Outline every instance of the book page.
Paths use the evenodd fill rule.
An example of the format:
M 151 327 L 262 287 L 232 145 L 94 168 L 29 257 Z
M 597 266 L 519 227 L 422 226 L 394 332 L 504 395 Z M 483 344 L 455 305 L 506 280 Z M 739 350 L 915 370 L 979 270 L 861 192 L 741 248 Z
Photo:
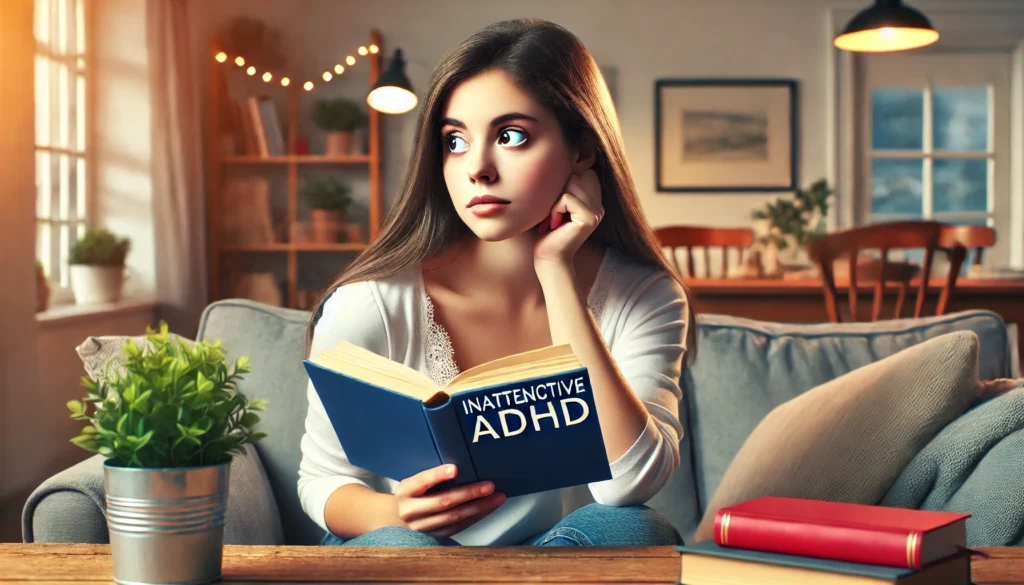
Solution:
M 491 385 L 514 381 L 528 377 L 538 377 L 581 367 L 579 360 L 573 353 L 569 344 L 562 344 L 516 354 L 485 363 L 462 372 L 450 381 L 444 388 L 449 395 Z
M 383 357 L 373 352 L 346 341 L 343 341 L 336 346 L 309 358 L 311 362 L 346 375 L 428 402 L 435 402 L 438 393 L 443 393 L 427 376 L 405 365 Z

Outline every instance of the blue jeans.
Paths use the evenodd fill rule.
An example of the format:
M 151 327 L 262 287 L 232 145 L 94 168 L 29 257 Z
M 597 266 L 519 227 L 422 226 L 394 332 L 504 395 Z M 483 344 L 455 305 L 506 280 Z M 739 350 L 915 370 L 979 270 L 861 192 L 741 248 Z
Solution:
M 551 529 L 543 533 L 529 537 L 520 545 L 535 546 L 643 546 L 678 545 L 683 544 L 682 538 L 671 523 L 660 514 L 644 505 L 624 506 L 607 506 L 594 503 L 584 506 L 570 513 Z M 322 541 L 322 545 L 378 546 L 460 546 L 458 542 L 448 537 L 436 537 L 403 527 L 390 526 L 381 528 L 346 541 L 332 534 L 327 534 Z

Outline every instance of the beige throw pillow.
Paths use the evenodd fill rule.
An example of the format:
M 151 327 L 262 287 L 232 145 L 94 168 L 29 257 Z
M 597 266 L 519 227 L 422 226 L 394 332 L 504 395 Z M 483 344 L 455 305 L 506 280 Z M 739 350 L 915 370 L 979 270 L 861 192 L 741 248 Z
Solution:
M 89 336 L 77 347 L 76 351 L 83 363 L 86 372 L 90 379 L 97 380 L 107 372 L 108 363 L 112 373 L 124 375 L 125 371 L 122 365 L 126 358 L 122 348 L 130 338 L 140 350 L 149 349 L 152 345 L 145 335 L 140 336 Z M 189 349 L 195 342 L 191 340 L 169 332 L 168 337 L 175 342 L 181 340 Z
M 715 514 L 722 507 L 767 495 L 869 504 L 877 504 L 905 466 L 945 425 L 965 412 L 986 388 L 977 379 L 979 340 L 973 331 L 959 331 L 936 337 L 838 377 L 776 407 L 755 428 L 728 467 L 692 539 L 696 542 L 712 539 Z

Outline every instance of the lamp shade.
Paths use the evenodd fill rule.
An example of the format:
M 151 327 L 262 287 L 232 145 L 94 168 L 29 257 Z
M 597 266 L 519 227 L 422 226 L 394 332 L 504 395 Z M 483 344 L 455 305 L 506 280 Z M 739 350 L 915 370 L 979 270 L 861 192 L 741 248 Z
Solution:
M 847 25 L 841 34 L 835 38 L 834 43 L 837 48 L 849 51 L 862 52 L 882 52 L 897 51 L 918 48 L 938 41 L 939 35 L 930 22 L 922 13 L 903 4 L 901 0 L 876 0 L 875 4 L 857 14 Z
M 386 70 L 378 78 L 367 97 L 367 103 L 374 109 L 383 113 L 400 114 L 412 110 L 416 105 L 418 100 L 412 89 L 412 85 L 405 73 L 405 62 L 403 58 L 401 49 L 397 49 Z

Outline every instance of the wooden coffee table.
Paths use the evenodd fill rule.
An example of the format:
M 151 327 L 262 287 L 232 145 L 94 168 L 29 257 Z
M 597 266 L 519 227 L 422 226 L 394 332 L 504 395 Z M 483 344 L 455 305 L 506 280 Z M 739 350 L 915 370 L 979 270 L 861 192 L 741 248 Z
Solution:
M 224 549 L 223 572 L 225 582 L 296 583 L 332 582 L 395 583 L 559 583 L 672 584 L 679 576 L 679 559 L 672 547 L 550 547 L 359 548 L 355 547 L 240 546 L 227 545 Z M 19 544 L 0 544 L 0 585 L 22 584 L 29 585 L 99 583 L 112 583 L 112 567 L 107 545 Z M 1024 584 L 1024 548 L 983 548 L 988 558 L 977 557 L 972 566 L 973 580 L 978 584 Z

